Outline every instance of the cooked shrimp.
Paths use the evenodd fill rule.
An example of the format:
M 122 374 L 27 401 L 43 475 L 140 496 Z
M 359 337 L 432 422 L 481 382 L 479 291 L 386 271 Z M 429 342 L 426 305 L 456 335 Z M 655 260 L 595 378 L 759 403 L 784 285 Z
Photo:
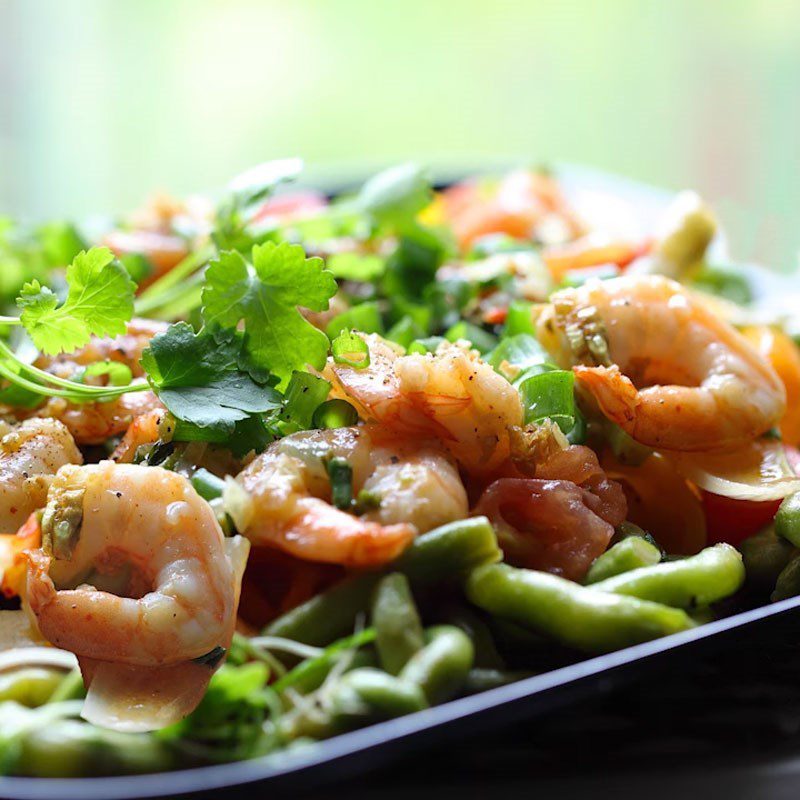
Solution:
M 44 637 L 57 646 L 91 659 L 128 665 L 163 666 L 197 658 L 229 645 L 235 623 L 237 592 L 234 569 L 226 553 L 224 537 L 211 508 L 181 475 L 158 468 L 103 462 L 97 465 L 62 467 L 51 486 L 42 522 L 43 548 L 28 553 L 27 600 Z
M 352 566 L 369 566 L 387 563 L 400 554 L 416 534 L 467 515 L 466 493 L 451 458 L 437 446 L 411 442 L 399 443 L 373 426 L 296 433 L 273 444 L 237 477 L 238 493 L 245 492 L 250 501 L 243 504 L 226 491 L 227 504 L 239 529 L 255 544 L 271 545 L 302 559 Z M 344 459 L 352 470 L 353 492 L 369 499 L 365 512 L 359 518 L 331 505 L 331 489 L 327 466 L 331 458 Z
M 491 472 L 509 456 L 509 427 L 521 425 L 523 413 L 518 393 L 506 380 L 480 359 L 476 352 L 455 344 L 443 343 L 435 354 L 400 355 L 389 343 L 375 335 L 365 336 L 370 352 L 370 365 L 362 370 L 329 361 L 323 374 L 333 385 L 333 396 L 346 399 L 354 405 L 363 418 L 375 421 L 400 436 L 438 438 L 466 471 L 477 473 Z
M 63 422 L 78 444 L 86 445 L 102 444 L 110 438 L 125 433 L 136 418 L 152 411 L 164 411 L 164 407 L 153 392 L 147 391 L 128 392 L 108 402 L 74 404 L 60 398 L 52 398 L 35 412 L 37 416 L 54 418 Z M 154 321 L 138 319 L 129 323 L 126 334 L 111 338 L 94 337 L 85 347 L 74 353 L 39 359 L 37 366 L 63 378 L 70 378 L 84 366 L 107 360 L 124 364 L 130 368 L 135 382 L 143 382 L 144 371 L 140 363 L 143 351 L 148 345 L 153 336 L 165 330 L 165 324 Z
M 164 406 L 153 392 L 147 391 L 125 393 L 112 401 L 78 404 L 72 404 L 60 398 L 52 398 L 44 406 L 37 410 L 37 415 L 55 418 L 65 425 L 79 445 L 100 445 L 110 438 L 124 433 L 139 416 L 155 411 L 165 412 Z
M 141 365 L 142 354 L 154 336 L 165 331 L 167 326 L 164 322 L 137 318 L 128 323 L 126 333 L 115 337 L 92 337 L 87 345 L 75 352 L 61 354 L 54 356 L 43 356 L 36 362 L 36 366 L 63 378 L 70 378 L 81 368 L 94 363 L 108 360 L 124 364 L 130 368 L 134 378 L 144 377 L 145 373 Z
M 736 447 L 747 443 L 774 426 L 782 417 L 786 402 L 785 390 L 774 370 L 734 328 L 718 318 L 679 284 L 659 276 L 591 281 L 579 288 L 563 290 L 552 297 L 552 304 L 539 319 L 540 339 L 566 363 L 600 357 L 605 343 L 610 365 L 578 365 L 573 368 L 577 379 L 596 400 L 602 412 L 637 441 L 653 448 L 682 451 L 698 451 Z
M 52 478 L 64 464 L 82 464 L 82 457 L 66 427 L 58 421 L 50 419 L 30 419 L 19 424 L 0 440 L 0 533 L 13 533 L 19 528 L 31 513 L 45 505 L 49 485 Z

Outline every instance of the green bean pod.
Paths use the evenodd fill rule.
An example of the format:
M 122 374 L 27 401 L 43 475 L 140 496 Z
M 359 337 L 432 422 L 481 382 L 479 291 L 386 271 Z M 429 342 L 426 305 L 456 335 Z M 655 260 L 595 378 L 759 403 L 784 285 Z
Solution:
M 465 632 L 457 627 L 449 625 L 431 627 L 426 633 L 427 644 L 411 658 L 400 673 L 400 677 L 420 686 L 428 701 L 432 705 L 446 701 L 456 695 L 461 689 L 474 661 L 474 648 L 471 640 Z
M 456 626 L 460 628 L 469 636 L 472 641 L 475 653 L 475 667 L 491 669 L 501 669 L 505 668 L 505 662 L 497 647 L 494 636 L 490 628 L 477 612 L 464 603 L 449 605 L 442 609 L 436 620 L 437 622 Z
M 548 635 L 565 644 L 587 652 L 608 652 L 691 628 L 693 621 L 681 610 L 631 597 L 599 591 L 594 586 L 586 587 L 547 573 L 510 567 L 504 564 L 482 566 L 473 571 L 466 583 L 466 594 L 474 604 L 490 613 Z
M 144 734 L 128 734 L 102 729 L 85 723 L 72 720 L 57 720 L 27 732 L 19 740 L 12 768 L 14 774 L 35 777 L 73 777 L 149 773 L 166 771 L 174 767 L 172 754 L 167 746 L 154 737 Z
M 799 552 L 790 542 L 776 534 L 774 527 L 770 526 L 743 541 L 738 548 L 742 554 L 746 575 L 746 583 L 765 590 L 772 590 L 781 572 Z
M 277 723 L 278 734 L 283 742 L 291 742 L 303 737 L 323 739 L 376 722 L 415 712 L 427 708 L 427 701 L 421 688 L 415 684 L 377 669 L 366 667 L 353 670 L 341 676 L 330 686 L 323 689 L 312 704 L 300 705 L 280 718 Z
M 391 573 L 381 579 L 376 588 L 372 604 L 372 624 L 376 632 L 376 644 L 381 667 L 392 675 L 397 675 L 413 655 L 424 646 L 424 633 L 408 580 L 402 573 Z
M 614 545 L 596 559 L 588 570 L 584 583 L 589 584 L 594 584 L 632 570 L 657 564 L 661 561 L 661 551 L 645 539 L 637 536 L 629 536 L 618 543 Z
M 64 679 L 65 671 L 43 667 L 31 666 L 13 670 L 9 672 L 0 673 L 0 702 L 9 701 L 14 701 L 28 707 L 38 707 L 49 701 L 53 694 Z
M 424 709 L 428 705 L 424 692 L 417 684 L 401 677 L 392 676 L 381 670 L 370 668 L 361 668 L 347 673 L 339 679 L 331 691 L 328 701 L 336 721 L 349 727 L 355 722 L 366 723 L 398 717 Z
M 770 598 L 774 602 L 796 596 L 800 593 L 800 554 L 792 559 L 780 573 L 776 581 L 774 590 Z
M 774 522 L 776 534 L 784 538 L 796 547 L 800 547 L 800 492 L 796 492 L 783 500 L 776 514 Z
M 636 569 L 593 584 L 595 590 L 634 597 L 679 608 L 690 608 L 707 605 L 735 593 L 744 584 L 745 572 L 741 554 L 729 544 L 717 544 L 702 551 L 695 556 Z
M 392 566 L 407 576 L 413 586 L 435 583 L 456 579 L 477 566 L 497 561 L 502 557 L 493 528 L 485 517 L 476 517 L 447 524 L 419 536 Z M 264 633 L 318 646 L 324 646 L 352 632 L 359 614 L 367 610 L 375 588 L 384 572 L 362 574 L 344 581 L 276 619 L 266 629 Z

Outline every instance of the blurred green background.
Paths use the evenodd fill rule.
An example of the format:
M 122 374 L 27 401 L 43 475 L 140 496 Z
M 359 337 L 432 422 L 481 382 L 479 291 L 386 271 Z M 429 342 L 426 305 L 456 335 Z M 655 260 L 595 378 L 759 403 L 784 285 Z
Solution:
M 730 231 L 737 255 L 789 266 L 800 241 L 795 222 L 800 218 L 800 101 L 800 3 L 790 0 L 596 0 L 551 2 L 492 0 L 0 0 L 0 212 L 36 217 L 67 216 L 131 209 L 156 188 L 180 193 L 213 189 L 247 166 L 274 157 L 299 154 L 312 164 L 334 171 L 413 158 L 432 163 L 483 163 L 501 156 L 537 162 L 559 160 L 585 163 L 672 188 L 696 187 L 715 202 Z

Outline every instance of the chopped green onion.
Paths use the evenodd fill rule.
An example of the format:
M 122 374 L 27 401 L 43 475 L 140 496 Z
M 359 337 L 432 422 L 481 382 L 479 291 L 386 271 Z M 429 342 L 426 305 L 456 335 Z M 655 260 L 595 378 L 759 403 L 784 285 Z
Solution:
M 337 364 L 343 364 L 356 369 L 363 369 L 369 366 L 370 362 L 369 348 L 363 338 L 351 331 L 343 331 L 332 342 L 331 349 L 334 360 Z
M 425 336 L 425 332 L 415 320 L 410 315 L 406 314 L 396 323 L 392 326 L 386 334 L 385 338 L 398 344 L 407 349 L 415 339 L 421 338 Z
M 526 301 L 518 300 L 511 303 L 508 309 L 503 333 L 503 337 L 509 337 L 518 334 L 526 334 L 535 335 L 535 329 L 532 314 L 533 304 Z
M 354 426 L 358 421 L 358 413 L 352 405 L 343 399 L 335 398 L 324 402 L 318 406 L 313 415 L 311 427 L 322 429 L 331 429 Z
M 753 290 L 749 278 L 734 266 L 722 265 L 705 265 L 692 275 L 691 284 L 696 287 L 707 292 L 724 298 L 740 305 L 749 305 L 753 300 Z
M 528 334 L 517 334 L 512 336 L 504 337 L 497 346 L 486 356 L 486 360 L 496 371 L 500 371 L 501 365 L 506 362 L 514 367 L 524 369 L 534 366 L 546 364 L 548 360 L 548 356 L 536 338 Z
M 334 457 L 328 463 L 328 474 L 330 479 L 332 503 L 337 508 L 341 510 L 347 510 L 351 508 L 353 501 L 353 471 L 351 466 L 345 459 L 338 457 Z
M 593 267 L 590 267 L 581 269 L 569 270 L 565 273 L 560 286 L 574 288 L 582 286 L 583 284 L 592 279 L 605 280 L 617 277 L 621 274 L 620 268 L 614 264 L 604 264 Z
M 343 332 L 354 329 L 366 333 L 383 333 L 384 328 L 380 312 L 375 302 L 366 302 L 355 306 L 336 316 L 331 320 L 326 329 L 327 336 L 332 340 Z
M 518 390 L 524 407 L 526 424 L 539 422 L 548 417 L 556 422 L 565 434 L 575 426 L 576 414 L 574 395 L 574 373 L 566 370 L 551 370 L 541 374 L 531 376 L 518 385 Z
M 204 468 L 200 468 L 192 475 L 191 482 L 193 487 L 202 498 L 208 501 L 221 497 L 225 485 L 225 481 Z
M 512 237 L 507 234 L 499 233 L 495 233 L 482 236 L 474 241 L 468 256 L 470 260 L 481 260 L 497 254 L 521 252 L 535 250 L 531 242 L 518 239 Z
M 330 383 L 324 379 L 306 372 L 294 371 L 284 394 L 284 407 L 280 418 L 286 422 L 297 426 L 297 430 L 304 430 L 310 428 L 316 411 L 326 399 L 330 390 Z
M 335 254 L 326 260 L 326 269 L 332 272 L 336 279 L 363 282 L 371 282 L 381 277 L 385 269 L 385 260 L 379 256 L 370 254 L 362 254 L 350 252 L 344 252 Z
M 439 345 L 447 340 L 439 336 L 432 336 L 415 340 L 408 346 L 408 354 L 423 354 L 435 352 Z
M 466 339 L 482 354 L 491 350 L 497 346 L 498 341 L 496 337 L 490 333 L 475 325 L 462 320 L 449 328 L 445 334 L 445 338 L 452 343 L 462 339 Z
M 132 382 L 132 372 L 129 366 L 120 362 L 106 360 L 93 363 L 80 370 L 78 374 L 73 376 L 73 380 L 84 383 L 86 378 L 107 375 L 109 380 L 109 385 L 116 386 L 126 386 Z

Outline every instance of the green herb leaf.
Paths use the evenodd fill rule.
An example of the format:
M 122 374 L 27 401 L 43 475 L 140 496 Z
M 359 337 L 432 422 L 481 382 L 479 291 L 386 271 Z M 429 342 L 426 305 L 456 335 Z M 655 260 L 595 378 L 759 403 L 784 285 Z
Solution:
M 35 280 L 24 285 L 17 302 L 21 309 L 21 320 L 36 346 L 45 353 L 51 354 L 78 349 L 87 343 L 92 335 L 107 336 L 123 334 L 133 312 L 133 300 L 135 285 L 126 271 L 108 248 L 102 247 L 79 253 L 67 269 L 66 276 L 69 288 L 66 300 L 61 306 L 55 293 Z
M 148 379 L 162 401 L 177 419 L 202 428 L 211 428 L 229 433 L 233 431 L 236 423 L 253 414 L 274 411 L 280 407 L 280 398 L 273 387 L 257 383 L 250 375 L 237 369 L 241 340 L 232 329 L 213 332 L 205 330 L 196 335 L 187 323 L 177 323 L 155 337 L 143 355 L 142 362 L 148 374 Z
M 325 310 L 336 289 L 336 283 L 319 258 L 306 258 L 302 247 L 286 243 L 276 244 L 270 242 L 252 249 L 253 265 L 249 265 L 238 252 L 222 252 L 218 260 L 212 262 L 206 272 L 206 283 L 203 290 L 203 316 L 207 325 L 234 328 L 243 321 L 246 335 L 245 351 L 253 364 L 271 372 L 285 385 L 295 370 L 302 370 L 308 365 L 320 369 L 324 364 L 328 349 L 328 338 L 314 327 L 299 312 L 298 305 L 318 311 Z

